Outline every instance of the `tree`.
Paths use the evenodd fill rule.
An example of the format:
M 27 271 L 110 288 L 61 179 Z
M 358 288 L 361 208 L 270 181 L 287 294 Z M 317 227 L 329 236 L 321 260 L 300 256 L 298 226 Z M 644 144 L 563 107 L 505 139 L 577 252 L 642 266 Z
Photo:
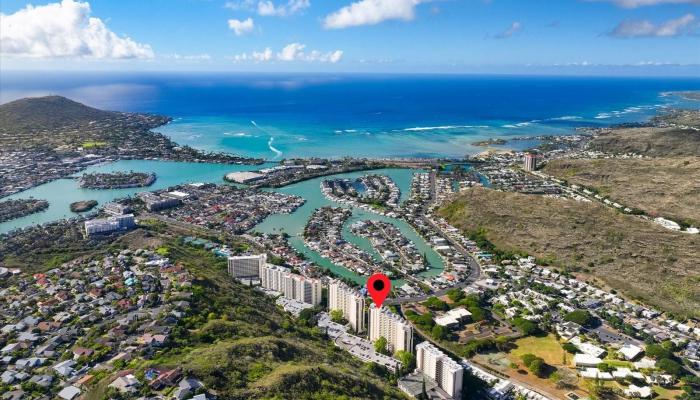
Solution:
M 597 369 L 604 372 L 611 372 L 616 369 L 615 368 L 607 363 L 603 362 L 602 362 L 597 365 Z
M 382 336 L 381 336 L 375 341 L 374 345 L 375 351 L 382 354 L 386 354 L 388 353 L 387 348 L 387 344 L 388 342 L 386 338 Z
M 573 322 L 579 325 L 586 327 L 591 327 L 596 324 L 597 320 L 590 312 L 586 310 L 579 309 L 568 313 L 564 317 L 565 321 Z
M 544 375 L 546 368 L 547 365 L 542 358 L 537 357 L 537 358 L 532 361 L 528 368 L 532 373 L 539 377 L 541 377 Z
M 665 358 L 657 361 L 656 366 L 671 375 L 678 376 L 682 374 L 683 370 L 681 365 L 675 361 Z
M 412 353 L 402 350 L 396 351 L 395 358 L 398 359 L 403 365 L 403 370 L 408 371 L 412 370 L 415 364 L 415 357 Z
M 454 303 L 458 302 L 463 299 L 465 295 L 463 291 L 455 288 L 448 290 L 447 294 L 451 301 L 456 302 Z
M 646 355 L 653 358 L 658 360 L 663 359 L 669 359 L 673 356 L 671 351 L 658 344 L 651 344 L 645 347 L 645 351 Z
M 528 369 L 534 374 L 540 377 L 542 377 L 546 371 L 547 365 L 544 360 L 540 357 L 536 356 L 533 354 L 528 353 L 521 356 L 521 358 Z
M 447 333 L 446 329 L 442 326 L 438 325 L 434 325 L 431 331 L 431 334 L 435 339 L 442 340 L 447 338 Z
M 524 336 L 533 335 L 540 332 L 539 328 L 536 323 L 530 321 L 523 318 L 515 318 L 512 322 L 515 327 L 523 333 Z
M 578 352 L 578 348 L 573 344 L 569 342 L 562 344 L 562 347 L 565 351 L 569 353 L 574 354 Z
M 510 338 L 506 336 L 499 336 L 494 340 L 496 348 L 500 351 L 507 351 L 510 346 Z
M 521 356 L 521 359 L 525 365 L 525 366 L 529 367 L 532 362 L 538 357 L 533 354 L 529 353 L 528 353 Z
M 431 309 L 438 310 L 444 310 L 442 311 L 449 309 L 449 306 L 445 302 L 434 296 L 433 296 L 429 298 L 422 304 Z
M 331 310 L 330 312 L 330 316 L 332 321 L 338 323 L 342 323 L 343 319 L 343 314 L 342 310 Z

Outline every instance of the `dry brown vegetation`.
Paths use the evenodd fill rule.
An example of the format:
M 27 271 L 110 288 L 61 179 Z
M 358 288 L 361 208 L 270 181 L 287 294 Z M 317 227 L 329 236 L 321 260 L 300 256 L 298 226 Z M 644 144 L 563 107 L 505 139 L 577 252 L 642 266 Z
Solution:
M 549 162 L 544 168 L 544 172 L 569 182 L 597 190 L 600 194 L 625 205 L 640 209 L 652 216 L 661 216 L 697 225 L 700 221 L 700 157 L 678 157 L 678 158 L 612 159 L 560 159 Z
M 700 132 L 690 129 L 681 129 L 673 127 L 666 128 L 644 127 L 642 128 L 625 128 L 615 129 L 592 140 L 590 144 L 591 149 L 610 153 L 621 154 L 632 153 L 650 156 L 685 156 L 700 155 Z
M 593 275 L 631 298 L 635 298 L 664 310 L 695 316 L 700 316 L 700 272 L 697 268 L 697 250 L 700 246 L 700 236 L 674 232 L 634 216 L 626 215 L 596 203 L 586 203 L 563 199 L 496 191 L 482 188 L 471 188 L 439 211 L 454 225 L 468 232 L 484 229 L 486 236 L 493 244 L 502 249 L 526 252 L 559 267 Z
M 700 156 L 700 111 L 694 110 L 676 110 L 654 118 L 652 122 L 655 126 L 639 127 L 623 127 L 610 130 L 594 138 L 588 145 L 592 149 L 608 153 L 619 154 L 632 153 L 655 157 L 674 156 Z

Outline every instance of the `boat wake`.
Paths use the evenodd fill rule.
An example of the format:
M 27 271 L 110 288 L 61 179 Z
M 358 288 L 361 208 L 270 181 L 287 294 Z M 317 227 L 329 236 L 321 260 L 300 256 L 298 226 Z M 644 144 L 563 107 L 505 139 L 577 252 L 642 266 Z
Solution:
M 278 159 L 282 156 L 283 152 L 273 146 L 272 144 L 274 140 L 274 137 L 270 137 L 270 138 L 268 141 L 268 146 L 271 151 L 275 153 L 275 157 L 273 157 L 273 161 L 274 159 Z
M 224 134 L 225 136 L 240 137 L 252 137 L 252 135 L 242 132 L 225 132 Z

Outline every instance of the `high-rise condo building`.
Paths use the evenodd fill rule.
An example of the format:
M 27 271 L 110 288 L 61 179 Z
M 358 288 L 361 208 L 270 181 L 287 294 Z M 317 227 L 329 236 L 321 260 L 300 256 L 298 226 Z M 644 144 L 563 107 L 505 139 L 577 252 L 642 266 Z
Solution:
M 377 308 L 373 303 L 369 308 L 369 339 L 373 342 L 382 337 L 386 338 L 389 349 L 392 353 L 400 350 L 413 352 L 413 334 L 411 326 L 408 322 L 385 307 Z
M 537 163 L 537 159 L 536 155 L 528 153 L 527 152 L 524 156 L 524 161 L 523 168 L 527 171 L 534 171 L 536 168 Z
M 296 274 L 291 273 L 289 269 L 283 267 L 270 264 L 264 264 L 260 270 L 260 282 L 262 287 L 282 293 L 284 297 L 305 303 L 315 305 L 319 304 L 321 301 L 322 285 L 320 280 L 306 277 Z
M 235 278 L 250 278 L 259 277 L 261 269 L 266 263 L 266 254 L 259 254 L 261 255 L 247 256 L 236 256 L 228 258 L 228 273 Z
M 417 370 L 421 371 L 423 374 L 436 382 L 440 388 L 453 398 L 457 399 L 461 398 L 464 368 L 458 363 L 453 360 L 429 342 L 425 341 L 416 346 L 416 360 Z
M 357 333 L 365 331 L 365 298 L 356 290 L 337 280 L 332 280 L 329 285 L 328 301 L 329 305 L 329 310 L 342 310 L 343 316 Z

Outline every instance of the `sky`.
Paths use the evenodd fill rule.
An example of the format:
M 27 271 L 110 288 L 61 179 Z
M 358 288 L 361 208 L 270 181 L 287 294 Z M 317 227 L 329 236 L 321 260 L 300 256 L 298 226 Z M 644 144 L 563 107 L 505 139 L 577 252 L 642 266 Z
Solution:
M 683 75 L 700 76 L 700 0 L 148 0 L 94 0 L 89 2 L 74 0 L 27 1 L 3 0 L 0 4 L 0 70 L 198 71 L 323 72 L 470 73 L 660 75 Z

